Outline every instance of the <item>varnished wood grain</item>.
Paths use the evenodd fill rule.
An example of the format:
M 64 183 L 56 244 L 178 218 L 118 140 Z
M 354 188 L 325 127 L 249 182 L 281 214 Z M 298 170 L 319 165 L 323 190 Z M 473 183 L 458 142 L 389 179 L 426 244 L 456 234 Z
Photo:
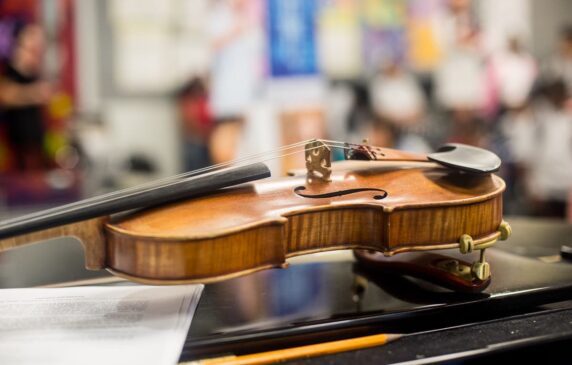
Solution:
M 433 164 L 360 162 L 353 161 L 335 165 L 331 183 L 308 184 L 304 177 L 291 177 L 257 182 L 250 185 L 227 189 L 216 194 L 139 213 L 108 224 L 108 265 L 110 269 L 132 279 L 140 278 L 146 282 L 162 282 L 171 283 L 211 281 L 284 264 L 286 258 L 311 252 L 339 249 L 366 248 L 390 254 L 399 252 L 457 247 L 461 235 L 469 233 L 477 243 L 488 243 L 498 237 L 498 228 L 502 219 L 502 193 L 505 183 L 495 175 L 477 176 L 458 174 Z M 303 198 L 293 191 L 298 186 L 306 186 L 305 193 L 316 194 L 366 187 L 386 190 L 386 199 L 374 199 L 379 193 L 368 191 L 325 198 Z
M 339 208 L 306 213 L 296 214 L 288 217 L 288 222 L 285 228 L 287 233 L 286 242 L 287 256 L 294 256 L 299 254 L 326 250 L 368 246 L 373 249 L 383 250 L 382 232 L 386 229 L 382 222 L 383 210 L 376 208 L 357 208 L 353 209 Z
M 334 164 L 330 182 L 308 182 L 303 175 L 265 180 L 221 190 L 216 193 L 126 215 L 112 220 L 102 217 L 0 240 L 0 251 L 60 236 L 76 236 L 83 242 L 86 253 L 86 267 L 90 269 L 106 268 L 121 276 L 146 283 L 160 284 L 201 283 L 225 279 L 267 268 L 285 266 L 286 258 L 313 252 L 340 249 L 371 249 L 390 255 L 406 251 L 431 250 L 458 247 L 458 241 L 462 234 L 471 234 L 477 247 L 484 247 L 499 238 L 498 228 L 502 220 L 502 193 L 505 186 L 503 180 L 494 175 L 473 175 L 459 173 L 432 163 L 406 162 L 349 161 Z M 363 188 L 375 190 L 348 193 Z M 300 195 L 298 187 L 303 187 L 304 196 Z
M 176 239 L 147 238 L 143 237 L 137 238 L 108 226 L 108 265 L 113 271 L 122 273 L 126 276 L 135 276 L 148 282 L 155 279 L 173 281 L 178 281 L 191 278 L 197 282 L 207 282 L 212 277 L 225 277 L 243 272 L 251 272 L 256 269 L 275 267 L 283 265 L 285 260 L 285 250 L 280 244 L 283 240 L 283 224 L 279 221 L 266 223 L 246 230 L 217 237 L 200 240 L 187 239 L 183 237 Z
M 388 249 L 393 249 L 415 245 L 434 245 L 458 242 L 460 235 L 468 234 L 475 238 L 481 238 L 497 230 L 502 220 L 502 195 L 497 195 L 496 197 L 481 202 L 457 206 L 433 207 L 395 210 L 389 217 L 387 228 L 389 236 L 387 241 Z

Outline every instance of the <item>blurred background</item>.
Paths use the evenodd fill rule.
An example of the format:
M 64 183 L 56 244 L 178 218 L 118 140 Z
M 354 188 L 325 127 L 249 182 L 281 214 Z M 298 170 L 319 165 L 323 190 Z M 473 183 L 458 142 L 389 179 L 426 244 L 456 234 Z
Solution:
M 505 209 L 508 214 L 558 217 L 572 221 L 572 2 L 565 0 L 249 0 L 0 0 L 0 217 L 79 199 L 312 138 L 357 142 L 367 138 L 370 144 L 427 153 L 447 142 L 460 142 L 488 148 L 499 154 L 505 163 L 500 173 L 506 181 Z M 272 162 L 272 169 L 280 172 L 303 166 L 301 158 L 291 157 Z

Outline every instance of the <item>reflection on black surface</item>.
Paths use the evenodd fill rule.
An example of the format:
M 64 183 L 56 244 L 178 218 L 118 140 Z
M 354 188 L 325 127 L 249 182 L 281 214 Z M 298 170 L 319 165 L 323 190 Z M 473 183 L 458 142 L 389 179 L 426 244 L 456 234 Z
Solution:
M 324 282 L 323 269 L 319 264 L 307 264 L 284 270 L 272 270 L 246 277 L 217 284 L 219 290 L 227 296 L 229 301 L 234 301 L 233 305 L 229 304 L 226 308 L 233 308 L 228 313 L 225 309 L 224 323 L 217 332 L 222 333 L 236 331 L 244 331 L 250 328 L 270 328 L 280 324 L 287 326 L 289 319 L 310 318 L 322 315 L 323 308 L 327 307 L 329 301 L 327 288 L 320 284 Z
M 508 218 L 515 232 L 509 241 L 501 242 L 486 252 L 492 271 L 492 282 L 481 296 L 458 294 L 412 278 L 364 273 L 354 266 L 353 256 L 345 251 L 330 253 L 326 262 L 321 256 L 307 256 L 304 263 L 293 264 L 287 269 L 273 269 L 206 286 L 192 324 L 182 358 L 189 359 L 201 353 L 246 350 L 253 351 L 258 343 L 258 350 L 270 349 L 269 341 L 278 347 L 307 344 L 311 335 L 313 341 L 335 340 L 341 337 L 365 335 L 381 331 L 407 333 L 480 321 L 530 310 L 534 306 L 572 298 L 572 265 L 568 262 L 545 263 L 537 258 L 541 256 L 557 255 L 562 244 L 569 243 L 572 226 L 559 222 Z M 90 272 L 83 269 L 84 259 L 80 243 L 67 239 L 60 239 L 38 245 L 33 245 L 2 253 L 0 260 L 0 285 L 4 287 L 22 287 L 107 275 L 105 271 Z M 453 249 L 439 252 L 452 257 L 470 260 Z M 356 293 L 356 282 L 365 282 L 362 293 Z
M 373 284 L 381 288 L 389 294 L 406 302 L 418 304 L 449 304 L 487 298 L 491 294 L 483 293 L 461 293 L 448 290 L 422 280 L 400 275 L 386 273 L 380 274 L 380 273 L 362 266 L 357 261 L 354 265 L 354 274 L 363 276 L 370 284 L 369 287 Z
M 407 302 L 393 295 L 380 286 L 370 285 L 357 304 L 354 299 L 355 277 L 352 260 L 340 262 L 327 262 L 293 265 L 286 270 L 276 269 L 262 272 L 228 281 L 207 286 L 206 292 L 203 296 L 206 300 L 200 304 L 202 316 L 196 316 L 191 329 L 191 337 L 207 336 L 214 333 L 225 334 L 255 330 L 292 327 L 299 323 L 319 322 L 341 317 L 350 317 L 370 312 L 392 312 L 405 310 L 417 307 L 416 303 Z
M 326 324 L 346 326 L 353 321 L 365 319 L 382 322 L 385 318 L 412 317 L 421 312 L 461 305 L 485 305 L 492 300 L 500 301 L 515 298 L 520 307 L 552 299 L 551 294 L 565 295 L 572 284 L 572 264 L 547 264 L 535 259 L 520 256 L 494 249 L 489 249 L 488 259 L 491 264 L 493 278 L 491 284 L 482 294 L 457 293 L 410 277 L 373 273 L 357 266 L 352 258 L 346 255 L 344 261 L 318 262 L 292 265 L 287 269 L 276 269 L 264 271 L 224 282 L 207 285 L 189 333 L 190 338 L 195 341 L 223 335 L 227 337 L 260 334 L 270 331 L 281 331 Z M 365 288 L 356 293 L 356 284 L 361 276 L 367 278 Z M 453 251 L 443 252 L 457 258 L 461 255 Z

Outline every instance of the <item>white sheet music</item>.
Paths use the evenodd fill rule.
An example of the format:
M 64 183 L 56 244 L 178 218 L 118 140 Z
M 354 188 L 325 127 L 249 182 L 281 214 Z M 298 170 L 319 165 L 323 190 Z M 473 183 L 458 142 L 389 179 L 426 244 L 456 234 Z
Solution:
M 141 364 L 176 364 L 178 360 L 195 310 L 203 288 L 202 284 L 164 287 L 143 286 L 86 287 L 43 289 L 0 289 L 0 364 Z

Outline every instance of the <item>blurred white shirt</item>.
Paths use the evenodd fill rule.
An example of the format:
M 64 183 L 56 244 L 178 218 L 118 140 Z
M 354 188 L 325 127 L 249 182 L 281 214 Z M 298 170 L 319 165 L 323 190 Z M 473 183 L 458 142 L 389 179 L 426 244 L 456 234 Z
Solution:
M 572 59 L 560 55 L 553 58 L 548 61 L 547 68 L 544 72 L 553 78 L 560 78 L 565 82 L 568 93 L 572 96 Z
M 446 107 L 452 109 L 478 109 L 484 105 L 485 95 L 485 74 L 482 60 L 476 51 L 464 48 L 455 48 L 448 56 L 439 68 L 435 74 L 436 90 L 436 95 L 439 102 Z
M 210 100 L 212 112 L 216 118 L 243 116 L 247 111 L 254 99 L 262 81 L 262 60 L 263 40 L 261 30 L 253 19 L 243 19 L 239 17 L 247 15 L 236 13 L 232 8 L 230 2 L 225 1 L 214 4 L 210 19 L 210 33 L 213 41 L 227 37 L 232 33 L 232 38 L 219 48 L 213 50 L 211 66 L 211 79 Z
M 522 164 L 527 165 L 534 160 L 535 153 L 534 149 L 535 143 L 535 135 L 537 131 L 537 126 L 532 111 L 528 110 L 519 112 L 510 111 L 505 114 L 500 121 L 502 134 L 506 139 L 508 148 L 510 152 L 512 161 Z
M 522 105 L 527 101 L 538 73 L 536 63 L 534 59 L 531 55 L 525 53 L 503 52 L 492 57 L 491 66 L 493 71 L 500 100 L 505 106 L 512 107 L 517 107 Z
M 379 75 L 374 78 L 370 86 L 370 93 L 373 107 L 376 113 L 388 117 L 394 121 L 405 120 L 422 113 L 425 107 L 425 103 L 424 96 L 418 84 L 413 76 L 400 71 L 398 75 L 390 77 Z
M 551 107 L 544 107 L 537 112 L 537 124 L 533 139 L 529 144 L 528 156 L 531 174 L 530 179 L 530 190 L 540 198 L 566 201 L 569 193 L 572 188 L 572 116 L 561 110 L 557 110 Z

